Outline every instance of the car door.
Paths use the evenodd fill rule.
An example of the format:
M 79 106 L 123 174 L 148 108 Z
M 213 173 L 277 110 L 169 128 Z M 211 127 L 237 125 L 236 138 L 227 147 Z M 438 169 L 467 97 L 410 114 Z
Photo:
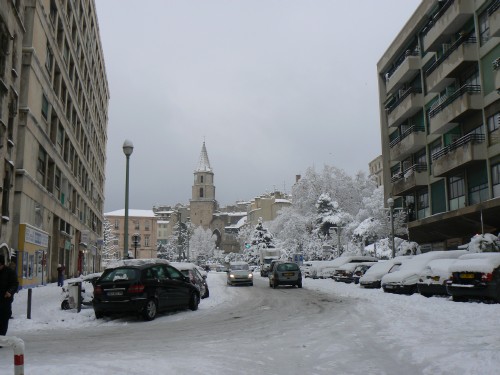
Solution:
M 171 306 L 177 306 L 186 307 L 188 304 L 191 291 L 190 282 L 186 281 L 185 277 L 180 271 L 169 265 L 165 265 L 168 277 L 165 283 L 167 287 L 167 290 L 171 304 Z
M 145 270 L 145 281 L 147 286 L 151 289 L 151 293 L 153 293 L 158 300 L 158 308 L 161 310 L 168 308 L 170 302 L 167 288 L 165 286 L 166 270 L 160 265 L 156 265 L 150 267 Z

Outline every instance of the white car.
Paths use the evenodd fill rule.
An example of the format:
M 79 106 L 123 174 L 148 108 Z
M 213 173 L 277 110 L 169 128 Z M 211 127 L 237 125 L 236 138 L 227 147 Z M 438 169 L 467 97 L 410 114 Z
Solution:
M 433 251 L 417 255 L 407 261 L 404 262 L 397 271 L 386 274 L 381 280 L 381 285 L 385 293 L 386 292 L 412 294 L 417 291 L 417 284 L 420 274 L 429 263 L 430 262 L 435 259 L 456 259 L 460 256 L 466 254 L 467 250 L 451 250 L 447 251 Z
M 404 261 L 412 258 L 412 256 L 399 256 L 392 259 L 386 260 L 382 260 L 370 267 L 360 279 L 359 282 L 360 286 L 364 288 L 381 288 L 381 281 L 382 277 L 392 271 L 395 271 Z
M 452 273 L 449 267 L 458 260 L 456 259 L 435 259 L 430 262 L 423 270 L 420 274 L 417 284 L 418 292 L 425 297 L 429 297 L 435 295 L 441 295 L 448 296 L 446 285 L 447 281 L 452 277 Z
M 318 278 L 324 279 L 325 278 L 333 278 L 333 275 L 337 268 L 344 265 L 348 263 L 375 262 L 378 262 L 377 258 L 370 256 L 342 256 L 331 261 L 327 261 L 319 262 L 315 264 L 311 268 L 311 277 L 315 279 Z
M 229 263 L 229 268 L 227 272 L 227 285 L 239 285 L 244 284 L 248 285 L 253 286 L 253 273 L 250 271 L 248 263 L 239 261 Z

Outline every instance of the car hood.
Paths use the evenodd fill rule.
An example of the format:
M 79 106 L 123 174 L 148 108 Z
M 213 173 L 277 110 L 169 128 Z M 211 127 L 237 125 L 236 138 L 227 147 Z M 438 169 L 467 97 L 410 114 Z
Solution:
M 242 276 L 243 275 L 247 275 L 251 273 L 253 273 L 249 270 L 235 270 L 228 272 L 231 274 Z
M 414 281 L 415 284 L 418 279 L 418 273 L 412 270 L 400 270 L 402 271 L 398 271 L 388 274 L 386 274 L 382 279 L 382 284 L 393 283 L 401 283 L 406 280 L 409 281 Z

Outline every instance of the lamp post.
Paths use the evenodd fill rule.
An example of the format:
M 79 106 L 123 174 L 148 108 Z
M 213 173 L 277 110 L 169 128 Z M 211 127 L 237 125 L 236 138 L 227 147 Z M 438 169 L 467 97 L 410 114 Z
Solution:
M 388 198 L 387 201 L 387 203 L 389 207 L 390 214 L 391 230 L 391 240 L 392 254 L 392 258 L 395 258 L 395 249 L 394 230 L 394 199 L 392 198 Z
M 130 156 L 133 151 L 133 145 L 131 141 L 127 140 L 123 143 L 123 151 L 126 157 L 126 172 L 125 195 L 125 212 L 124 235 L 124 249 L 123 258 L 126 259 L 128 258 L 128 220 L 129 216 L 128 214 L 129 192 L 129 162 Z

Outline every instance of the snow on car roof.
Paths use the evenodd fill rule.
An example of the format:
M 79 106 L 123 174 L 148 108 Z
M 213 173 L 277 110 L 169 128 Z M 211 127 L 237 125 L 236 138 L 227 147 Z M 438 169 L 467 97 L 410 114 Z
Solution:
M 457 261 L 457 259 L 437 259 L 430 261 L 423 271 L 422 270 L 422 275 L 443 276 L 447 277 L 451 274 L 450 267 L 453 263 Z
M 148 258 L 146 259 L 130 259 L 118 260 L 110 262 L 106 267 L 107 268 L 113 268 L 125 266 L 140 266 L 148 264 L 156 264 L 160 263 L 163 264 L 170 264 L 170 262 L 164 259 L 152 258 Z
M 450 267 L 450 272 L 456 272 L 467 271 L 472 272 L 491 273 L 496 268 L 500 266 L 500 253 L 475 253 L 473 254 L 469 254 L 462 256 L 453 263 Z
M 178 269 L 179 270 L 185 270 L 198 268 L 198 266 L 193 263 L 187 262 L 170 262 L 170 265 Z

